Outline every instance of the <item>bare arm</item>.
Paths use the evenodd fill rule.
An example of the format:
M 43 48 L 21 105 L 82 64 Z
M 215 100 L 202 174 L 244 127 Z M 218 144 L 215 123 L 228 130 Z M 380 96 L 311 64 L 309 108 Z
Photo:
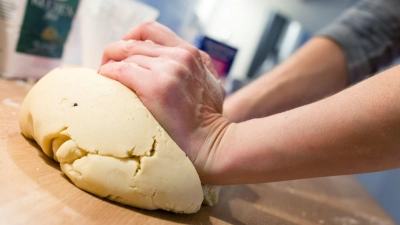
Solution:
M 268 117 L 229 125 L 223 136 L 223 141 L 211 151 L 203 170 L 217 172 L 212 176 L 204 178 L 205 182 L 219 184 L 248 183 L 265 182 L 325 176 L 360 173 L 399 168 L 400 164 L 400 65 L 362 82 L 337 94 L 318 102 Z
M 329 39 L 321 37 L 317 37 L 312 39 L 286 61 L 268 73 L 264 75 L 226 99 L 224 105 L 224 116 L 234 122 L 239 122 L 254 118 L 260 118 L 294 108 L 306 104 L 313 102 L 337 92 L 345 88 L 348 84 L 348 79 L 345 61 L 345 55 L 341 48 L 334 42 Z

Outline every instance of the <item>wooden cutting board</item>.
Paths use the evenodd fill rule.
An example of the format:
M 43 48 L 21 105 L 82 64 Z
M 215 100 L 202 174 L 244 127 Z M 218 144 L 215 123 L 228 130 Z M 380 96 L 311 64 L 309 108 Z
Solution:
M 0 79 L 0 224 L 183 224 L 300 224 L 307 225 L 338 224 L 349 225 L 380 224 L 391 225 L 395 224 L 392 220 L 352 176 L 344 176 L 260 184 L 227 186 L 222 188 L 219 203 L 212 207 L 203 206 L 199 212 L 191 215 L 184 215 L 161 211 L 151 211 L 122 206 L 94 196 L 75 187 L 61 171 L 57 163 L 43 154 L 36 144 L 25 139 L 20 133 L 18 122 L 18 115 L 20 104 L 31 86 L 23 82 Z

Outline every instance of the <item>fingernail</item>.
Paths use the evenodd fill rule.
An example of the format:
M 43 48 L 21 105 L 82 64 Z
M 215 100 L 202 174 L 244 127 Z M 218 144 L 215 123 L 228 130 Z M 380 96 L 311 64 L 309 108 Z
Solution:
M 129 39 L 131 40 L 124 41 L 123 46 L 128 49 L 135 47 L 134 46 L 134 44 L 133 43 L 137 41 L 135 40 Z
M 154 44 L 154 42 L 150 40 L 145 40 L 145 42 L 152 43 Z
M 124 63 L 128 66 L 138 66 L 138 64 L 132 62 L 126 61 L 121 61 Z

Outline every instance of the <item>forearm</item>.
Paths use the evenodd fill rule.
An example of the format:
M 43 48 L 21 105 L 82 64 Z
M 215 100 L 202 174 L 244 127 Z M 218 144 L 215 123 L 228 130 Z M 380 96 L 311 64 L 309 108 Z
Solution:
M 337 92 L 346 87 L 348 83 L 347 72 L 345 61 L 345 56 L 341 48 L 334 42 L 326 38 L 316 37 L 311 40 L 286 61 L 271 71 L 227 98 L 224 104 L 224 115 L 233 122 L 239 122 L 254 118 L 259 118 L 288 110 L 320 99 Z
M 396 168 L 400 166 L 400 65 L 328 98 L 302 107 L 268 117 L 229 125 L 220 144 L 215 153 L 214 161 L 208 161 L 204 168 L 213 166 L 214 176 L 207 177 L 206 182 L 217 184 L 248 183 L 267 182 L 294 179 L 368 172 Z

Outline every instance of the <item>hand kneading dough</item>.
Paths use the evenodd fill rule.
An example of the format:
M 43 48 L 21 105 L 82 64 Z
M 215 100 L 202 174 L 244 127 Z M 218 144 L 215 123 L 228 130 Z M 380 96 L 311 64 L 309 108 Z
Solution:
M 169 136 L 139 99 L 135 93 L 118 82 L 97 74 L 95 70 L 80 68 L 73 69 L 55 69 L 39 81 L 30 91 L 23 102 L 20 114 L 20 125 L 23 135 L 30 139 L 34 139 L 48 156 L 59 162 L 62 170 L 77 187 L 104 198 L 124 204 L 146 209 L 161 209 L 181 213 L 193 213 L 199 210 L 202 202 L 211 205 L 216 203 L 219 189 L 209 186 L 202 186 L 198 175 L 193 165 L 185 154 Z

